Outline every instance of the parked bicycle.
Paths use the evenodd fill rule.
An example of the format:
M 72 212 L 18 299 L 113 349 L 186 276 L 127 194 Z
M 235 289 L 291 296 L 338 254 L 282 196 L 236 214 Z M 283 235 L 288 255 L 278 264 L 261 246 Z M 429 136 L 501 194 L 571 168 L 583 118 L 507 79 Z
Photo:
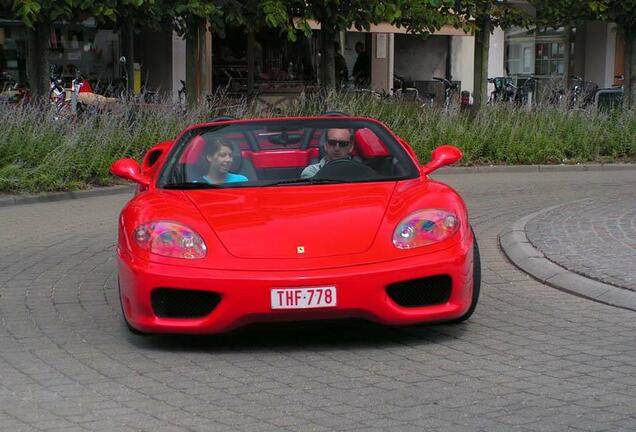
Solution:
M 531 76 L 526 78 L 520 86 L 514 84 L 514 81 L 512 77 L 499 77 L 489 78 L 487 82 L 494 84 L 494 90 L 490 93 L 488 102 L 489 104 L 502 103 L 509 103 L 518 106 L 527 106 L 533 103 L 534 94 L 536 93 L 536 79 Z
M 19 104 L 28 103 L 31 99 L 31 93 L 27 85 L 16 80 L 11 74 L 4 72 L 0 73 L 0 104 L 18 105 Z
M 116 98 L 103 96 L 94 92 L 92 87 L 88 80 L 84 77 L 79 69 L 75 69 L 75 76 L 71 82 L 70 88 L 65 88 L 65 83 L 61 76 L 61 68 L 52 64 L 50 75 L 50 91 L 49 98 L 54 108 L 54 120 L 74 120 L 83 116 L 91 116 L 96 114 L 103 109 L 109 109 L 119 100 Z
M 458 90 L 458 85 L 449 80 L 445 78 L 439 77 L 433 77 L 433 80 L 443 83 L 444 87 L 444 94 L 443 109 L 446 113 L 450 109 L 453 99 Z
M 590 81 L 586 81 L 582 78 L 575 75 L 570 75 L 571 85 L 567 93 L 562 87 L 561 89 L 553 90 L 549 100 L 550 103 L 554 105 L 564 106 L 569 109 L 584 109 L 594 104 L 594 95 L 598 89 L 598 85 Z
M 488 82 L 494 85 L 494 89 L 489 96 L 488 103 L 491 104 L 502 102 L 509 102 L 514 100 L 516 91 L 516 88 L 513 83 L 513 78 L 509 77 L 496 77 L 492 78 L 488 78 Z
M 394 74 L 393 83 L 393 87 L 391 90 L 391 96 L 404 100 L 415 101 L 422 107 L 431 108 L 434 106 L 435 97 L 435 93 L 421 93 L 412 80 L 409 80 L 398 74 Z
M 515 94 L 515 102 L 522 106 L 532 106 L 535 102 L 537 91 L 537 81 L 535 77 L 529 75 L 523 82 L 520 86 L 517 86 L 517 90 Z

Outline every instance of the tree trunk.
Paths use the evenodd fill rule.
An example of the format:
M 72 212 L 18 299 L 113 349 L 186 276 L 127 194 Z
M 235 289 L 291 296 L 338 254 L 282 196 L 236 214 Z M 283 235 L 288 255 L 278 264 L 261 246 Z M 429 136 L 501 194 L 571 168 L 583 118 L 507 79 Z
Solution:
M 625 108 L 629 109 L 636 106 L 636 35 L 632 34 L 626 34 L 625 39 L 625 56 L 624 79 L 624 86 L 623 103 Z
M 325 89 L 334 89 L 336 81 L 335 78 L 335 52 L 334 43 L 337 32 L 332 28 L 323 24 L 320 31 L 321 52 L 320 63 L 320 70 L 321 86 Z
M 210 76 L 211 70 L 211 66 L 208 62 L 207 23 L 203 20 L 196 20 L 191 23 L 186 34 L 186 98 L 188 106 L 193 106 L 197 103 L 202 100 L 204 93 L 210 90 L 211 81 Z
M 475 46 L 474 69 L 474 90 L 473 94 L 474 102 L 474 109 L 478 110 L 488 99 L 487 91 L 488 87 L 488 57 L 491 29 L 491 23 L 488 17 L 483 22 L 477 29 L 475 33 Z
M 567 92 L 571 86 L 569 84 L 570 80 L 570 65 L 571 49 L 570 51 L 571 43 L 571 34 L 572 36 L 571 26 L 566 26 L 564 30 L 564 61 L 563 87 Z
M 252 96 L 254 93 L 255 71 L 255 35 L 253 29 L 249 29 L 247 37 L 247 64 L 248 72 L 247 91 L 249 96 Z
M 120 66 L 126 70 L 124 72 L 127 80 L 126 85 L 129 95 L 133 95 L 134 85 L 134 60 L 135 62 L 134 53 L 134 26 L 132 20 L 128 19 L 123 28 L 122 37 L 123 35 L 123 54 L 127 61 Z
M 50 34 L 50 25 L 47 23 L 38 23 L 34 23 L 34 29 L 28 29 L 28 49 L 27 72 L 30 89 L 34 99 L 48 98 L 50 89 L 48 54 Z

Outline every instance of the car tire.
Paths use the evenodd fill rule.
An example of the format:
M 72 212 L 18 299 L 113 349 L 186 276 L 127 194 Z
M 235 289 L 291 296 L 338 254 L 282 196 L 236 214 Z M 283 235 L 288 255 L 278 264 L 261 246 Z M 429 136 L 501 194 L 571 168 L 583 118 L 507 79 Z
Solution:
M 147 336 L 150 334 L 145 332 L 144 332 L 137 329 L 130 324 L 126 317 L 125 311 L 124 310 L 123 303 L 121 295 L 121 289 L 119 279 L 118 277 L 118 293 L 120 305 L 122 316 L 122 318 L 129 332 L 135 335 L 140 336 Z
M 450 321 L 450 323 L 460 323 L 465 321 L 470 318 L 476 308 L 480 293 L 481 279 L 481 262 L 479 249 L 477 239 L 471 226 L 471 231 L 473 235 L 473 290 L 471 302 L 469 309 L 460 317 Z

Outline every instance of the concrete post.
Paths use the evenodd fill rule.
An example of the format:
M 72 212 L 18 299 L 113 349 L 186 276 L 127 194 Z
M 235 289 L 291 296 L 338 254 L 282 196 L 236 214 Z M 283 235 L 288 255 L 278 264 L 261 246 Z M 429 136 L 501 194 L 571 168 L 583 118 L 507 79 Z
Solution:
M 371 88 L 377 91 L 383 91 L 389 93 L 392 87 L 393 77 L 393 67 L 394 35 L 391 33 L 373 33 L 371 49 L 369 53 L 371 60 Z
M 186 81 L 186 67 L 185 62 L 186 56 L 185 52 L 186 48 L 186 43 L 184 38 L 183 38 L 173 31 L 172 36 L 172 92 L 171 92 L 173 101 L 179 101 L 179 91 L 182 87 L 181 80 Z

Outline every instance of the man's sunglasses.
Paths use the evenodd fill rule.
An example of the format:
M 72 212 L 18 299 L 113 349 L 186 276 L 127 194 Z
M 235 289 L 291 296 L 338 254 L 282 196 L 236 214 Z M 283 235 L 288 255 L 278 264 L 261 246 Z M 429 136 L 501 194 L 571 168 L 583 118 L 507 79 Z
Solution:
M 342 149 L 343 149 L 351 145 L 351 141 L 336 140 L 330 139 L 327 142 L 328 145 L 333 147 L 338 146 Z

